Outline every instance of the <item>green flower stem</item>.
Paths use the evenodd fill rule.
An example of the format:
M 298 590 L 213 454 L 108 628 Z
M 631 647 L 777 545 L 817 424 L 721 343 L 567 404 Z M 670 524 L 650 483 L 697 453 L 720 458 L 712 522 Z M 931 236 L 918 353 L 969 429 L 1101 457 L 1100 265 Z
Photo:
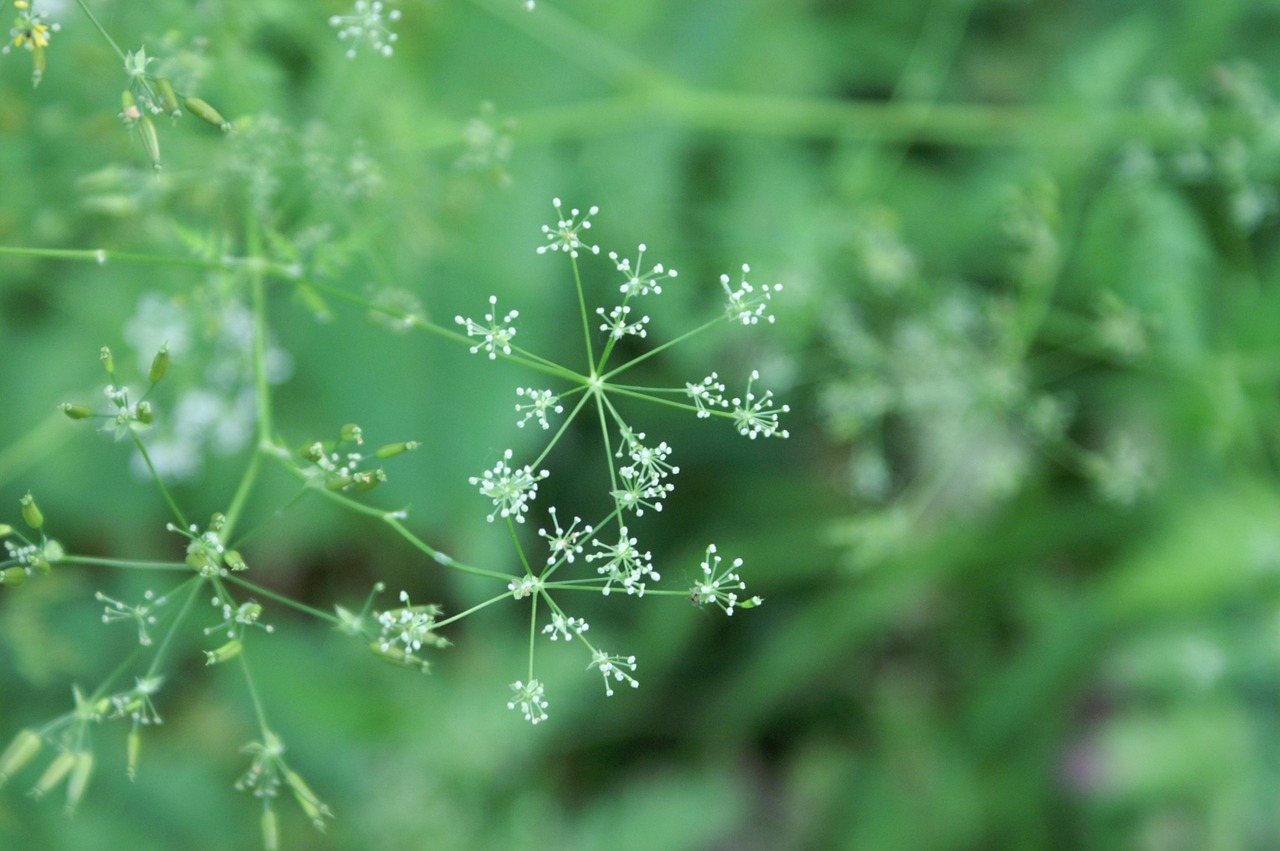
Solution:
M 261 731 L 265 737 L 271 734 L 261 699 L 254 679 L 247 662 L 247 653 L 241 652 L 238 657 L 259 725 Z
M 535 460 L 530 464 L 534 467 L 539 466 L 550 453 L 579 413 L 590 397 L 588 394 L 583 394 L 579 399 L 569 414 L 560 425 L 555 434 Z
M 113 559 L 85 556 L 67 555 L 60 560 L 58 564 L 65 564 L 106 567 L 137 570 L 168 571 L 191 571 L 190 566 L 180 562 L 165 562 Z
M 90 9 L 84 0 L 76 0 L 78 5 L 94 26 L 117 54 L 123 63 L 126 58 L 125 54 L 112 38 Z
M 120 263 L 174 267 L 184 267 L 211 270 L 228 270 L 248 263 L 248 259 L 236 258 L 216 259 L 108 251 L 104 249 L 63 249 L 10 246 L 0 246 L 0 256 L 17 256 L 90 262 L 100 266 L 109 263 Z
M 205 577 L 195 576 L 182 584 L 192 583 L 192 588 L 173 620 L 160 643 L 144 678 L 152 678 L 160 667 L 166 652 L 179 626 L 184 620 L 205 582 Z M 173 594 L 183 586 L 179 586 Z
M 16 439 L 0 452 L 0 485 L 7 484 L 23 471 L 39 463 L 53 454 L 68 442 L 74 432 L 65 426 L 70 425 L 61 412 L 54 412 L 24 434 Z
M 609 384 L 608 390 L 613 393 L 643 400 L 655 404 L 677 408 L 683 410 L 697 412 L 696 406 L 653 395 L 652 392 L 643 392 L 651 389 L 633 390 L 626 386 Z M 728 416 L 728 412 L 711 410 L 709 413 Z M 688 394 L 685 390 L 669 391 L 658 391 L 659 392 L 679 392 Z
M 511 593 L 506 591 L 480 603 L 458 614 L 436 622 L 433 627 L 438 628 L 460 620 L 476 612 L 502 600 L 507 599 L 511 597 Z
M 488 577 L 510 582 L 513 577 L 509 574 L 476 567 L 461 563 L 428 545 L 403 526 L 397 518 L 384 514 L 383 520 L 416 548 L 430 556 L 439 563 L 473 575 Z
M 600 422 L 601 434 L 606 461 L 609 471 L 611 489 L 618 490 L 617 475 L 614 463 L 612 444 L 609 434 L 608 422 L 605 413 L 605 399 L 603 394 L 598 392 L 591 395 L 596 401 L 597 414 Z
M 532 577 L 536 575 L 529 563 L 525 552 L 522 546 L 515 527 L 515 523 L 511 515 L 505 518 L 507 528 L 511 537 L 514 547 L 527 576 Z
M 238 548 L 261 532 L 296 504 L 312 490 L 305 484 L 296 494 L 283 505 L 278 508 L 268 517 L 233 542 L 229 543 L 228 547 L 234 549 Z M 258 457 L 263 456 L 260 451 Z
M 131 435 L 153 478 L 168 504 L 184 530 L 189 529 L 189 524 L 166 486 L 158 474 L 141 440 L 136 433 L 131 431 Z
M 537 631 L 537 614 L 539 595 L 534 595 L 531 602 L 530 613 L 529 652 L 529 669 L 528 678 L 530 682 L 534 679 L 534 661 L 536 645 Z
M 265 297 L 264 270 L 256 264 L 250 271 L 253 309 L 253 363 L 258 409 L 258 442 L 260 448 L 269 445 L 272 421 L 271 399 L 266 369 L 267 314 Z M 250 253 L 256 256 L 260 250 L 260 234 L 256 224 L 249 227 L 246 235 Z
M 113 683 L 123 675 L 125 671 L 129 669 L 146 648 L 138 644 L 105 679 L 104 678 L 88 698 L 89 703 L 96 702 L 108 693 Z
M 636 357 L 622 365 L 601 376 L 601 382 L 607 382 L 613 377 L 632 367 L 637 365 L 648 359 L 657 355 L 667 349 L 708 330 L 721 322 L 726 321 L 727 316 L 720 316 L 701 325 Z
M 585 294 L 578 265 L 576 259 L 571 256 L 570 258 L 575 284 L 575 288 L 583 326 L 585 351 L 587 356 L 586 361 L 587 365 L 594 364 L 595 360 L 591 338 L 590 325 L 585 298 Z
M 248 581 L 234 574 L 228 574 L 224 579 L 257 594 L 317 618 L 339 625 L 342 621 L 335 615 L 312 607 L 270 590 L 264 587 Z
M 261 466 L 262 451 L 256 446 L 235 493 L 232 502 L 225 515 L 225 521 L 221 535 L 222 541 L 228 541 L 257 479 Z
M 425 319 L 415 314 L 386 307 L 360 296 L 330 285 L 310 280 L 294 280 L 334 298 L 389 317 L 410 323 L 414 327 L 455 343 L 471 347 L 475 342 L 465 335 Z M 520 355 L 507 355 L 500 351 L 496 353 L 497 358 L 522 365 L 534 370 L 581 384 L 587 383 L 587 377 L 517 348 L 513 347 Z

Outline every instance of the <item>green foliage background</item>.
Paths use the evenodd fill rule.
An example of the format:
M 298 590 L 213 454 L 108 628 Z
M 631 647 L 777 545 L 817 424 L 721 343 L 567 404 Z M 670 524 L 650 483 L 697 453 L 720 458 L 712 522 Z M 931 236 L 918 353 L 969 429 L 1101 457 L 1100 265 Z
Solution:
M 412 292 L 436 321 L 479 313 L 489 292 L 522 311 L 522 341 L 576 366 L 577 320 L 568 263 L 534 254 L 553 197 L 602 208 L 592 238 L 625 254 L 639 241 L 681 274 L 654 312 L 656 327 L 719 311 L 718 275 L 749 261 L 758 280 L 785 284 L 776 328 L 698 343 L 652 366 L 651 379 L 666 386 L 756 367 L 791 408 L 791 441 L 744 441 L 724 426 L 644 410 L 637 425 L 674 445 L 683 473 L 651 540 L 665 579 L 691 577 L 707 541 L 746 559 L 745 580 L 768 604 L 725 620 L 663 598 L 582 610 L 608 645 L 639 656 L 641 688 L 606 699 L 574 647 L 540 649 L 552 719 L 532 730 L 503 704 L 524 660 L 527 621 L 498 606 L 462 623 L 427 678 L 381 665 L 333 631 L 270 607 L 277 634 L 254 644 L 253 666 L 291 759 L 338 815 L 324 837 L 282 805 L 285 848 L 1262 849 L 1280 846 L 1278 407 L 1280 313 L 1274 209 L 1244 224 L 1232 213 L 1244 190 L 1274 193 L 1280 124 L 1268 95 L 1251 110 L 1222 95 L 1225 80 L 1274 81 L 1280 14 L 1273 2 L 653 0 L 544 2 L 530 15 L 513 0 L 417 0 L 403 5 L 395 56 L 346 60 L 328 20 L 338 3 L 91 3 L 121 45 L 158 55 L 201 41 L 200 92 L 239 127 L 231 139 L 189 118 L 160 126 L 166 170 L 157 178 L 118 119 L 119 61 L 73 6 L 60 9 L 45 81 L 33 92 L 24 53 L 0 57 L 0 245 L 120 250 L 169 255 L 233 250 L 245 175 L 257 167 L 281 181 L 281 234 L 329 224 L 336 256 L 322 279 L 352 294 L 392 286 Z M 278 431 L 296 445 L 358 421 L 374 443 L 420 439 L 370 501 L 412 508 L 410 525 L 427 541 L 474 564 L 511 566 L 510 546 L 467 481 L 522 434 L 512 428 L 512 390 L 532 378 L 425 335 L 394 333 L 337 300 L 327 321 L 295 289 L 272 285 L 271 329 L 295 367 L 274 393 Z M 18 522 L 17 497 L 34 490 L 57 537 L 77 553 L 176 558 L 158 493 L 129 472 L 129 450 L 56 414 L 59 402 L 98 399 L 100 345 L 127 352 L 122 329 L 147 291 L 183 297 L 205 280 L 196 270 L 0 256 L 0 521 Z M 123 733 L 104 724 L 91 792 L 73 821 L 23 796 L 25 776 L 0 793 L 0 848 L 244 849 L 259 842 L 255 804 L 232 790 L 255 726 L 241 679 L 203 664 L 191 635 L 160 699 L 165 724 L 147 735 L 138 781 L 124 780 Z M 94 590 L 131 600 L 148 584 L 134 577 L 71 567 L 0 594 L 0 735 L 67 710 L 70 682 L 92 684 L 129 649 L 129 629 L 101 625 Z M 261 582 L 319 607 L 356 606 L 376 579 L 459 612 L 490 589 L 447 575 L 377 524 L 314 500 L 276 521 L 246 552 Z M 354 204 L 312 193 L 319 179 L 295 147 L 316 120 L 341 156 L 360 139 L 384 177 L 376 195 Z M 464 125 L 486 100 L 515 122 L 511 158 L 494 169 L 458 170 Z M 583 432 L 559 451 L 540 503 L 572 504 L 603 487 L 597 448 Z M 211 462 L 175 495 L 195 518 L 226 507 L 245 454 Z M 956 296 L 987 318 L 951 339 L 940 363 L 894 342 L 945 314 Z M 1028 439 L 1021 415 L 1043 393 L 1075 411 L 1061 439 Z M 1108 298 L 1138 317 L 1138 350 L 1107 348 Z M 871 380 L 898 402 L 873 415 L 831 403 Z M 1103 451 L 1114 433 L 1130 434 L 1145 464 L 1126 479 Z M 270 470 L 247 518 L 265 520 L 292 490 Z M 238 143 L 269 114 L 286 129 L 256 155 Z M 1152 104 L 1152 80 L 1176 87 L 1199 121 Z M 861 490 L 852 471 L 870 451 L 883 463 L 887 485 Z M 604 301 L 615 285 L 608 262 L 586 260 L 588 290 Z M 891 285 L 875 277 L 875 251 L 908 264 Z

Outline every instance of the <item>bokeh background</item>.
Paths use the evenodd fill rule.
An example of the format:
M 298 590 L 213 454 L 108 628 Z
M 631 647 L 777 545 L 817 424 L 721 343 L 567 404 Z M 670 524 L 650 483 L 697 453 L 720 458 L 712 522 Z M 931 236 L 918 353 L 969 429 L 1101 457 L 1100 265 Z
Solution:
M 121 46 L 158 56 L 157 69 L 216 105 L 237 127 L 228 138 L 190 118 L 158 122 L 165 169 L 157 175 L 116 115 L 125 79 L 116 57 L 73 3 L 44 1 L 56 32 L 43 83 L 33 92 L 27 53 L 0 56 L 0 244 L 198 257 L 243 253 L 249 217 L 271 234 L 266 250 L 332 287 L 448 321 L 480 312 L 488 293 L 521 311 L 521 341 L 550 358 L 581 363 L 571 274 L 562 257 L 535 255 L 553 198 L 600 207 L 592 238 L 627 255 L 640 242 L 681 275 L 653 309 L 656 342 L 721 309 L 718 275 L 750 262 L 755 281 L 784 284 L 777 326 L 702 337 L 647 366 L 645 379 L 666 386 L 754 369 L 792 408 L 789 441 L 744 441 L 726 427 L 641 407 L 634 424 L 673 445 L 682 471 L 665 513 L 643 527 L 664 579 L 685 583 L 709 542 L 746 561 L 744 578 L 767 605 L 726 619 L 674 599 L 580 599 L 597 641 L 639 658 L 641 687 L 606 699 L 580 648 L 542 643 L 538 675 L 548 684 L 551 718 L 533 730 L 505 706 L 509 683 L 525 674 L 526 610 L 498 605 L 458 625 L 428 677 L 382 665 L 327 626 L 269 606 L 276 634 L 253 645 L 253 667 L 290 759 L 338 816 L 317 835 L 289 800 L 280 805 L 285 848 L 946 849 L 1266 849 L 1280 847 L 1280 521 L 1277 477 L 1280 308 L 1276 253 L 1280 115 L 1274 96 L 1280 9 L 1266 0 L 544 1 L 530 14 L 514 0 L 404 1 L 394 55 L 348 58 L 327 19 L 349 6 L 281 1 L 88 3 Z M 77 554 L 172 559 L 182 554 L 163 503 L 125 444 L 60 417 L 59 402 L 101 400 L 100 345 L 111 345 L 126 378 L 167 338 L 176 350 L 152 439 L 190 516 L 225 509 L 245 462 L 251 425 L 241 282 L 191 268 L 0 257 L 0 520 L 18 524 L 18 496 L 35 491 L 54 535 Z M 513 428 L 513 391 L 536 377 L 279 281 L 269 291 L 276 429 L 293 446 L 358 421 L 374 443 L 419 439 L 370 502 L 411 508 L 411 529 L 471 564 L 514 567 L 510 544 L 467 482 L 508 446 L 534 452 L 543 435 Z M 259 843 L 256 802 L 233 789 L 256 725 L 237 670 L 205 669 L 195 629 L 180 640 L 135 783 L 125 780 L 121 722 L 96 731 L 97 773 L 76 818 L 24 796 L 37 768 L 0 790 L 0 848 L 235 849 Z M 135 641 L 128 626 L 103 626 L 94 591 L 134 600 L 156 577 L 69 566 L 0 594 L 0 739 L 69 709 L 73 682 L 92 689 Z M 457 612 L 492 593 L 490 586 L 444 572 L 378 524 L 315 499 L 276 517 L 244 550 L 259 582 L 320 608 L 358 607 L 374 580 Z M 599 447 L 583 429 L 557 450 L 539 505 L 590 505 L 603 484 Z M 265 521 L 294 491 L 288 476 L 269 468 L 245 521 Z M 587 293 L 607 304 L 615 273 L 602 257 L 583 262 Z

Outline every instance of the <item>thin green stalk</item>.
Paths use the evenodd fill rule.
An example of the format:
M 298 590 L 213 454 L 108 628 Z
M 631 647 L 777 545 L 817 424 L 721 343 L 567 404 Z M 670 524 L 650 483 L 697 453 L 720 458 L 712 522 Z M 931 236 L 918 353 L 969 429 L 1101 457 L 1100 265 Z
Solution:
M 225 270 L 234 268 L 241 263 L 237 258 L 212 259 L 204 258 L 157 255 L 110 251 L 103 249 L 63 249 L 10 246 L 0 246 L 0 256 L 18 256 L 90 262 L 100 266 L 111 262 L 172 267 L 185 267 L 212 270 Z
M 726 316 L 720 316 L 701 325 L 640 355 L 600 377 L 601 382 L 607 382 L 613 377 L 625 371 L 698 334 L 703 333 L 717 324 L 726 320 Z
M 191 590 L 166 632 L 147 671 L 145 678 L 153 677 L 163 661 L 164 656 L 180 624 L 182 623 L 203 586 L 206 578 L 198 575 L 186 581 L 193 584 Z M 180 590 L 181 586 L 174 591 Z
M 575 419 L 582 408 L 591 396 L 584 394 L 579 399 L 571 411 L 558 428 L 555 434 L 543 450 L 531 464 L 531 466 L 538 467 L 549 454 Z
M 305 484 L 294 496 L 283 505 L 276 509 L 272 514 L 249 531 L 227 545 L 232 548 L 238 548 L 258 534 L 283 515 L 286 511 L 294 506 L 312 490 Z
M 578 265 L 575 259 L 571 255 L 570 259 L 575 283 L 575 287 L 583 326 L 585 348 L 587 357 L 586 362 L 591 365 L 595 365 L 595 360 L 591 338 L 590 325 L 585 298 L 585 294 Z M 596 375 L 597 370 L 593 367 L 592 376 Z
M 271 733 L 267 721 L 264 709 L 253 677 L 247 662 L 246 654 L 242 652 L 238 657 L 245 679 L 261 732 L 265 737 Z
M 312 607 L 251 582 L 233 574 L 229 574 L 223 578 L 256 594 L 263 596 L 317 618 L 336 624 L 341 623 L 340 619 L 334 615 Z
M 107 567 L 125 569 L 163 571 L 190 571 L 191 567 L 183 563 L 113 559 L 85 556 L 67 555 L 62 558 L 59 564 L 65 564 Z
M 232 502 L 225 515 L 225 520 L 221 536 L 224 541 L 230 540 L 234 528 L 260 472 L 262 452 L 260 448 L 255 447 L 250 460 L 235 493 Z
M 75 0 L 81 9 L 98 31 L 109 44 L 123 62 L 126 58 L 125 54 L 112 38 L 90 9 L 84 0 Z
M 152 476 L 169 506 L 179 521 L 184 530 L 189 529 L 189 524 L 179 508 L 176 502 L 158 474 L 141 440 L 136 433 L 131 431 L 134 441 Z
M 470 615 L 495 603 L 511 597 L 510 592 L 504 592 L 472 607 L 461 613 L 439 621 L 435 623 L 435 629 L 460 620 Z

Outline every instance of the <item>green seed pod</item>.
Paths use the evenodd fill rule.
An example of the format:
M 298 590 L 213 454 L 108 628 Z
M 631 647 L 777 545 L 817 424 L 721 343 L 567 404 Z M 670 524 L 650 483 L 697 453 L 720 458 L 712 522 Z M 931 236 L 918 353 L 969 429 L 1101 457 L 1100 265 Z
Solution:
M 26 571 L 21 567 L 13 566 L 0 571 L 0 585 L 11 587 L 18 587 L 26 580 Z M 0 773 L 0 785 L 2 785 L 3 779 L 2 773 Z
M 182 101 L 187 110 L 200 119 L 218 128 L 224 132 L 230 132 L 231 124 L 213 107 L 201 98 L 189 97 Z
M 136 770 L 140 754 L 141 740 L 141 735 L 140 730 L 135 727 L 130 732 L 127 737 L 127 765 L 126 772 L 128 777 L 132 782 L 136 777 Z
M 358 444 L 363 444 L 362 429 L 356 424 L 346 424 L 341 428 L 340 433 L 341 440 L 349 442 L 354 442 Z
M 261 822 L 261 826 L 265 851 L 278 851 L 279 847 L 279 839 L 277 818 L 275 811 L 268 806 L 263 811 Z
M 390 458 L 408 451 L 412 451 L 420 448 L 420 443 L 416 441 L 404 442 L 389 444 L 378 449 L 375 453 L 375 457 L 382 459 Z
M 181 108 L 175 91 L 170 81 L 165 78 L 159 78 L 156 82 L 156 91 L 163 109 L 172 117 L 176 119 L 181 116 Z
M 151 425 L 154 421 L 154 411 L 153 407 L 149 401 L 143 401 L 137 404 L 136 412 L 137 420 L 144 425 Z
M 0 524 L 0 539 L 2 539 L 13 533 L 13 527 L 8 524 Z
M 318 442 L 313 442 L 304 448 L 301 453 L 304 458 L 314 463 L 318 462 L 325 457 L 325 450 L 322 444 Z
M 237 639 L 232 640 L 213 651 L 204 651 L 207 658 L 206 665 L 211 665 L 223 663 L 239 656 L 243 649 L 242 643 Z
M 203 576 L 212 576 L 218 573 L 219 567 L 203 549 L 198 549 L 189 553 L 185 559 L 185 563 L 197 572 Z
M 0 757 L 0 786 L 4 785 L 11 777 L 27 765 L 36 755 L 42 747 L 42 740 L 39 734 L 28 728 L 18 733 Z
M 224 561 L 231 570 L 237 572 L 247 570 L 249 567 L 239 552 L 235 550 L 227 550 L 224 554 Z
M 328 490 L 336 492 L 343 490 L 353 482 L 351 476 L 337 476 L 327 480 L 325 486 Z
M 323 830 L 324 825 L 323 817 L 333 817 L 328 806 L 318 799 L 300 775 L 290 769 L 286 774 L 286 781 L 293 791 L 298 802 L 306 814 L 317 828 Z
M 164 378 L 169 368 L 170 363 L 170 359 L 167 342 L 160 347 L 153 360 L 149 370 L 148 377 L 151 384 L 156 384 Z
M 33 797 L 40 799 L 64 779 L 75 763 L 76 755 L 69 751 L 62 751 L 54 759 L 45 770 L 30 793 Z
M 152 164 L 154 170 L 159 171 L 162 167 L 160 156 L 160 149 L 158 136 L 155 125 L 150 116 L 142 115 L 138 120 L 139 135 L 145 152 Z
M 59 407 L 67 417 L 73 420 L 82 420 L 93 416 L 92 411 L 86 406 L 82 404 L 64 403 Z
M 424 673 L 428 673 L 430 666 L 429 662 L 407 653 L 402 649 L 396 646 L 388 645 L 384 648 L 381 641 L 373 641 L 368 645 L 370 652 L 382 660 L 398 667 L 413 668 L 417 669 Z
M 354 475 L 353 479 L 355 490 L 362 493 L 372 490 L 387 479 L 385 472 L 381 469 L 371 472 L 362 472 Z
M 80 751 L 75 756 L 75 763 L 68 786 L 67 801 L 64 812 L 68 815 L 73 813 L 87 788 L 88 783 L 93 770 L 94 760 L 93 754 L 89 751 Z
M 103 346 L 100 351 L 100 357 L 105 369 L 109 376 L 114 376 L 114 363 L 110 348 Z
M 43 526 L 44 520 L 43 515 L 30 492 L 20 498 L 21 512 L 26 523 L 34 530 L 38 530 Z
M 31 567 L 39 573 L 46 575 L 51 572 L 51 563 L 43 552 L 38 552 L 31 557 Z

